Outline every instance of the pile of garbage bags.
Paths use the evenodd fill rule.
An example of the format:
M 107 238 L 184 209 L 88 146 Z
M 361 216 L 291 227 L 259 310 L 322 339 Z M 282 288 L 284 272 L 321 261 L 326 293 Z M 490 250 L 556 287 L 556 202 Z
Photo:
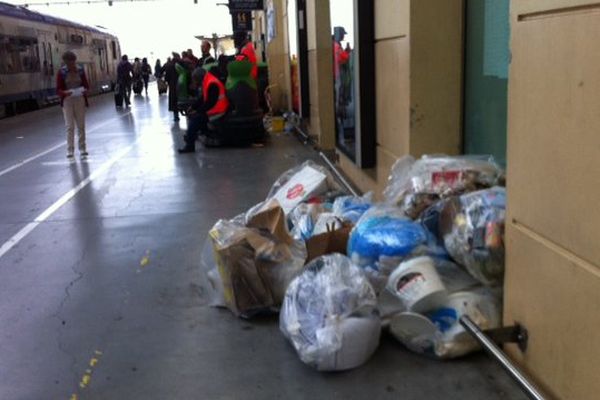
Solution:
M 504 222 L 506 201 L 503 170 L 489 157 L 453 157 L 437 155 L 420 158 L 404 157 L 394 165 L 381 202 L 375 202 L 372 192 L 360 197 L 347 195 L 326 169 L 310 160 L 282 174 L 273 185 L 265 200 L 245 213 L 229 220 L 219 220 L 210 231 L 202 257 L 203 270 L 211 293 L 211 305 L 227 308 L 238 317 L 251 318 L 258 314 L 279 312 L 280 330 L 293 346 L 302 361 L 320 371 L 344 370 L 357 367 L 367 361 L 377 348 L 382 329 L 386 329 L 410 350 L 435 358 L 455 358 L 477 350 L 478 346 L 458 322 L 466 314 L 484 330 L 501 326 L 502 285 L 504 269 Z

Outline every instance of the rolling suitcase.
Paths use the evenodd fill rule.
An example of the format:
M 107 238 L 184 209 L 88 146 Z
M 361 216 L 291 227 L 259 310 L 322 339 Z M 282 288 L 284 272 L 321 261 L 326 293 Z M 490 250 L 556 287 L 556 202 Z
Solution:
M 165 80 L 161 79 L 158 79 L 157 82 L 158 89 L 159 95 L 167 92 L 168 86 Z
M 114 96 L 115 102 L 115 106 L 119 108 L 122 108 L 123 104 L 123 96 L 121 93 L 117 92 L 115 92 Z
M 141 79 L 139 79 L 135 81 L 133 85 L 133 90 L 136 95 L 140 95 L 142 92 L 144 87 L 143 82 Z

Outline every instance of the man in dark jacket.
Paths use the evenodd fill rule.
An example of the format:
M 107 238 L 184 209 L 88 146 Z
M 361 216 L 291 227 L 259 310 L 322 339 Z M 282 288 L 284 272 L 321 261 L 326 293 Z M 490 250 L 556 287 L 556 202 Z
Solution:
M 206 88 L 207 92 L 203 92 L 203 84 L 205 77 L 208 73 L 205 68 L 197 67 L 192 74 L 192 85 L 196 100 L 192 102 L 187 112 L 188 120 L 188 128 L 184 137 L 185 147 L 178 149 L 178 153 L 191 153 L 195 152 L 195 144 L 198 138 L 200 131 L 207 129 L 207 125 L 209 118 L 207 111 L 213 109 L 219 100 L 219 90 L 216 86 L 212 85 Z
M 164 69 L 164 76 L 169 88 L 168 97 L 169 111 L 174 112 L 174 121 L 179 121 L 179 115 L 177 102 L 178 102 L 177 96 L 177 92 L 178 74 L 175 65 L 182 60 L 178 53 L 172 52 L 173 57 L 171 61 L 166 63 L 163 67 Z
M 199 58 L 198 66 L 201 67 L 207 64 L 214 63 L 215 59 L 213 57 L 210 52 L 211 48 L 211 45 L 209 41 L 205 40 L 203 41 L 202 42 L 201 47 L 202 55 L 200 59 Z
M 126 107 L 129 107 L 130 103 L 131 86 L 132 82 L 133 74 L 133 69 L 132 65 L 128 61 L 128 56 L 123 54 L 121 61 L 117 67 L 117 82 L 119 86 L 119 92 L 122 96 L 125 101 Z

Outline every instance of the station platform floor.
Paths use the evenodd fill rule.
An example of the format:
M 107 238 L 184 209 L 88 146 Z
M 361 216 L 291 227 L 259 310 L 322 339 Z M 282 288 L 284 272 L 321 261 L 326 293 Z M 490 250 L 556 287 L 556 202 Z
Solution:
M 288 135 L 275 136 L 265 148 L 227 149 L 200 149 L 194 154 L 178 155 L 175 149 L 181 145 L 186 121 L 174 124 L 165 98 L 151 88 L 150 97 L 134 97 L 131 110 L 115 110 L 112 93 L 92 98 L 87 118 L 89 160 L 67 161 L 61 108 L 53 107 L 0 121 L 0 400 L 83 399 L 129 400 L 134 399 L 457 399 L 522 399 L 526 398 L 498 366 L 481 353 L 454 361 L 439 362 L 413 354 L 385 334 L 380 347 L 366 365 L 346 373 L 318 373 L 302 363 L 279 331 L 277 317 L 245 322 L 226 311 L 210 308 L 200 274 L 200 255 L 207 232 L 217 219 L 233 217 L 263 199 L 279 173 L 309 158 L 317 159 L 315 151 Z

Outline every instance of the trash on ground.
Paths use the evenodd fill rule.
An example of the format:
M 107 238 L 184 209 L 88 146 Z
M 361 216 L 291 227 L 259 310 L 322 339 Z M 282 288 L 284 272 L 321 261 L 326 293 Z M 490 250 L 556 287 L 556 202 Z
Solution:
M 409 257 L 420 255 L 432 255 L 446 258 L 446 253 L 444 249 L 437 245 L 435 237 L 420 224 L 405 217 L 400 209 L 393 206 L 377 205 L 368 210 L 359 220 L 350 235 L 348 246 L 348 254 L 356 265 L 363 267 L 378 293 L 383 289 L 392 270 L 396 268 L 400 262 Z
M 292 344 L 303 362 L 321 371 L 334 371 L 354 368 L 366 362 L 377 348 L 381 329 L 375 292 L 361 270 L 346 257 L 338 253 L 320 257 L 311 262 L 300 276 L 293 280 L 287 290 L 280 316 L 280 328 L 284 335 Z
M 332 213 L 334 214 L 344 221 L 347 221 L 356 224 L 365 212 L 370 209 L 373 204 L 373 192 L 369 192 L 361 197 L 349 196 L 341 196 L 335 199 L 333 204 Z
M 449 295 L 440 307 L 425 314 L 421 314 L 413 312 L 404 312 L 392 317 L 390 324 L 390 332 L 409 349 L 415 352 L 433 357 L 442 359 L 459 357 L 479 349 L 479 345 L 464 329 L 458 320 L 464 315 L 468 316 L 483 329 L 489 329 L 501 326 L 501 305 L 500 296 L 489 288 L 480 287 L 469 291 L 457 292 Z
M 424 156 L 416 161 L 411 155 L 400 158 L 394 165 L 388 180 L 388 184 L 383 193 L 387 203 L 400 207 L 408 217 L 415 219 L 427 208 L 441 199 L 448 197 L 491 187 L 502 182 L 504 178 L 502 170 L 491 156 L 456 156 L 435 155 L 431 156 Z
M 339 187 L 327 169 L 311 161 L 307 161 L 299 166 L 291 169 L 282 174 L 273 185 L 267 197 L 269 199 L 273 198 L 277 200 L 281 206 L 287 216 L 296 206 L 302 202 L 309 201 L 311 198 L 320 196 L 332 191 L 339 191 Z
M 377 348 L 382 326 L 410 350 L 427 356 L 442 359 L 457 358 L 480 348 L 460 325 L 459 318 L 466 314 L 484 330 L 501 326 L 501 308 L 504 250 L 505 189 L 494 185 L 504 182 L 503 172 L 490 156 L 425 156 L 420 159 L 405 156 L 394 165 L 384 195 L 385 203 L 374 202 L 372 192 L 360 197 L 345 194 L 326 168 L 308 161 L 283 173 L 273 185 L 265 201 L 230 220 L 222 219 L 214 225 L 204 246 L 201 263 L 210 305 L 229 308 L 237 317 L 248 318 L 260 313 L 280 312 L 280 330 L 292 344 L 302 361 L 321 371 L 334 371 L 354 368 L 366 362 Z
M 223 299 L 225 304 L 236 316 L 251 317 L 258 313 L 276 311 L 282 300 L 287 286 L 292 279 L 302 271 L 306 257 L 306 248 L 303 242 L 293 240 L 287 231 L 283 211 L 275 201 L 267 204 L 252 217 L 245 226 L 236 221 L 220 220 L 211 230 L 209 235 L 213 246 L 213 253 L 218 278 L 210 268 L 207 272 L 209 280 L 215 287 L 217 302 Z
M 301 240 L 306 240 L 313 236 L 315 226 L 320 215 L 326 211 L 325 205 L 321 204 L 316 204 L 300 203 L 291 211 L 288 217 L 289 223 L 291 226 L 291 233 L 294 239 Z
M 504 226 L 506 202 L 506 196 L 505 189 L 500 187 L 488 189 L 466 194 L 450 199 L 445 205 L 440 216 L 439 228 L 447 251 L 456 262 L 464 266 L 471 275 L 486 285 L 498 285 L 502 282 L 504 270 Z

